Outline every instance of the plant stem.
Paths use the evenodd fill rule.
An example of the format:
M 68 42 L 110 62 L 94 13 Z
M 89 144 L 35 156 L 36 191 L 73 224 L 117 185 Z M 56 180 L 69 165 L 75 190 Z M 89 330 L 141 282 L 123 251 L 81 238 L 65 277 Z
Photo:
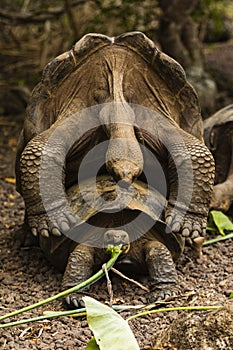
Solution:
M 5 319 L 22 313 L 44 305 L 57 299 L 65 296 L 71 293 L 76 292 L 85 287 L 95 282 L 104 276 L 104 272 L 100 269 L 97 273 L 85 281 L 69 289 L 59 293 L 55 295 L 36 303 L 25 307 L 19 310 L 17 310 L 2 316 L 0 316 L 0 321 L 4 320 Z M 110 259 L 106 264 L 106 266 L 108 270 L 112 267 L 122 251 L 118 249 L 113 249 L 111 258 Z
M 230 233 L 224 236 L 220 236 L 204 242 L 203 245 L 204 246 L 208 245 L 221 241 L 228 239 L 233 238 L 233 232 Z
M 199 311 L 212 310 L 216 310 L 222 307 L 223 306 L 190 306 L 188 307 L 178 307 L 168 308 L 164 308 L 148 311 L 147 311 L 133 315 L 128 318 L 127 317 L 127 321 L 143 316 L 148 315 L 155 313 L 173 311 Z
M 86 315 L 86 309 L 84 308 L 79 308 L 81 309 L 77 309 L 65 311 L 55 311 L 50 313 L 46 313 L 46 315 L 39 316 L 31 318 L 24 319 L 3 324 L 0 324 L 0 329 L 15 326 L 21 325 L 26 323 L 37 322 L 55 318 L 67 316 L 74 317 L 81 317 Z M 117 311 L 121 311 L 133 309 L 136 310 L 144 308 L 144 305 L 136 305 L 138 306 L 132 305 L 127 306 L 123 305 L 113 305 L 112 308 Z
M 0 329 L 19 325 L 33 322 L 46 320 L 51 318 L 55 318 L 63 316 L 77 316 L 75 317 L 81 316 L 79 317 L 86 315 L 85 308 L 81 308 L 83 309 L 76 310 L 72 310 L 60 312 L 56 312 L 49 314 L 41 316 L 26 319 L 18 320 L 20 321 L 15 321 L 3 324 L 0 324 Z

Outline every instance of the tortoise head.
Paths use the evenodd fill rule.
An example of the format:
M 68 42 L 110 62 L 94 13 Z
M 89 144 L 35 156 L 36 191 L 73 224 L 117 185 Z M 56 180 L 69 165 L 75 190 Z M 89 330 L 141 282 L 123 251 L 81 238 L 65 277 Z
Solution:
M 126 253 L 129 251 L 130 247 L 130 242 L 128 233 L 126 231 L 117 229 L 109 229 L 111 230 L 107 230 L 104 235 L 104 247 L 115 246 L 120 246 L 124 253 Z

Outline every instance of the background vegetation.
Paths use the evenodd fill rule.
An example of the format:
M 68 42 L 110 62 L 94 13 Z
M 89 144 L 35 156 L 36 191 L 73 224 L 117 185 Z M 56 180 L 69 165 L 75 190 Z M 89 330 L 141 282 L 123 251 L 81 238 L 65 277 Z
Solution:
M 188 71 L 190 67 L 198 67 L 201 71 L 205 70 L 203 54 L 203 42 L 212 42 L 230 39 L 232 32 L 233 4 L 231 0 L 147 0 L 143 1 L 137 0 L 53 0 L 49 1 L 43 0 L 1 0 L 0 15 L 0 46 L 1 50 L 0 63 L 0 113 L 5 114 L 20 110 L 25 107 L 30 91 L 39 79 L 43 68 L 49 60 L 68 49 L 87 32 L 99 32 L 110 36 L 114 36 L 127 31 L 142 31 L 152 39 L 164 51 L 179 61 Z

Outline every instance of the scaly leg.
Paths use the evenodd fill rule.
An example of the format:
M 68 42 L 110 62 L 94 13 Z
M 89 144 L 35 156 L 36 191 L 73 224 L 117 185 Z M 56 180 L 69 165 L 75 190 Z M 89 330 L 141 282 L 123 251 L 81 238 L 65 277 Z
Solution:
M 161 243 L 157 241 L 148 242 L 145 246 L 145 256 L 147 268 L 152 282 L 152 286 L 151 291 L 149 295 L 149 302 L 152 302 L 165 299 L 171 296 L 175 296 L 179 293 L 178 278 L 175 266 L 171 255 L 168 249 Z
M 50 129 L 32 139 L 25 148 L 20 159 L 20 172 L 21 192 L 25 202 L 26 212 L 26 219 L 31 229 L 32 233 L 36 236 L 38 233 L 46 237 L 50 234 L 59 235 L 69 230 L 71 226 L 75 224 L 76 220 L 75 216 L 70 210 L 66 200 L 64 185 L 64 167 L 66 155 L 66 144 L 62 135 L 59 143 L 57 138 L 53 142 L 49 141 L 50 133 Z
M 93 272 L 94 264 L 94 249 L 95 248 L 81 244 L 76 246 L 72 253 L 70 254 L 62 282 L 62 289 L 65 290 L 79 284 L 83 282 L 92 276 Z M 70 293 L 65 299 L 68 306 L 72 308 L 73 307 L 78 308 L 83 306 L 83 302 L 81 298 L 82 294 L 76 293 Z
M 167 224 L 172 228 L 173 232 L 180 232 L 187 239 L 194 239 L 200 236 L 204 236 L 210 202 L 212 194 L 214 178 L 214 170 L 215 170 L 213 157 L 207 147 L 197 139 L 182 130 L 179 130 L 180 136 L 178 140 L 168 133 L 168 138 L 167 142 L 169 154 L 167 171 L 169 191 L 168 204 L 165 215 Z

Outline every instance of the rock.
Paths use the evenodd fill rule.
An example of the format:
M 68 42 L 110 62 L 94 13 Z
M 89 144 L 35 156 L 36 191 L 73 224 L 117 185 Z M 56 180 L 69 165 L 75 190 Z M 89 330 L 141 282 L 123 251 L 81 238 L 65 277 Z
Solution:
M 233 341 L 233 306 L 225 306 L 216 311 L 184 313 L 180 314 L 177 318 L 156 342 L 152 350 L 161 349 L 166 350 L 170 349 L 185 350 L 183 349 L 196 350 L 209 350 L 232 349 Z

